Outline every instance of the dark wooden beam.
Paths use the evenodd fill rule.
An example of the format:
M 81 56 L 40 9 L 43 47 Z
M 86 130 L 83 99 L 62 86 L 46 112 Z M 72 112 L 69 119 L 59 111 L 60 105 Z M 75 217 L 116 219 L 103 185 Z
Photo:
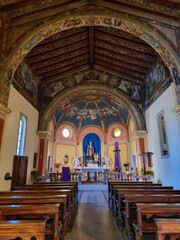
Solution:
M 96 53 L 99 53 L 104 55 L 109 56 L 116 59 L 120 61 L 123 60 L 140 66 L 144 67 L 148 69 L 150 66 L 151 68 L 151 63 L 145 61 L 140 59 L 135 58 L 137 57 L 131 56 L 126 56 L 128 55 L 118 53 L 108 49 L 106 49 L 101 46 L 95 46 L 94 50 L 95 50 Z
M 95 27 L 91 26 L 89 28 L 89 46 L 90 60 L 90 65 L 92 68 L 93 64 L 93 59 L 94 49 L 93 51 L 94 43 L 94 28 Z
M 45 78 L 47 79 L 42 79 L 42 86 L 54 82 L 62 81 L 62 78 L 63 80 L 65 76 L 66 77 L 70 75 L 75 76 L 79 74 L 82 74 L 88 71 L 89 69 L 90 71 L 90 65 L 83 65 L 74 69 L 74 68 L 69 71 L 69 69 L 67 72 L 61 73 L 60 77 L 59 75 L 53 77 Z
M 46 74 L 50 74 L 55 71 L 62 71 L 60 70 L 65 68 L 63 67 L 67 67 L 70 68 L 71 66 L 72 65 L 83 60 L 87 60 L 89 57 L 89 53 L 85 53 L 85 54 L 80 55 L 74 58 L 69 59 L 65 61 L 64 61 L 54 64 L 38 69 L 35 71 L 38 76 L 42 75 L 43 73 L 43 76 L 46 72 Z
M 48 66 L 53 64 L 60 63 L 64 61 L 78 56 L 83 54 L 88 53 L 89 50 L 88 47 L 84 47 L 79 49 L 78 49 L 74 51 L 72 51 L 68 53 L 60 55 L 50 58 L 37 62 L 33 64 L 31 64 L 31 65 L 34 70 L 40 69 L 40 68 Z
M 157 54 L 152 47 L 139 43 L 134 42 L 129 40 L 114 36 L 109 33 L 105 33 L 100 31 L 95 31 L 94 35 L 97 39 L 106 41 L 111 43 L 112 44 L 118 44 L 120 46 L 126 47 L 137 51 L 140 52 L 146 53 L 147 54 L 156 56 Z
M 53 77 L 59 75 L 59 76 L 65 72 L 67 71 L 71 71 L 74 67 L 74 69 L 80 66 L 88 65 L 89 63 L 89 59 L 87 58 L 80 61 L 77 61 L 76 63 L 69 65 L 60 69 L 56 69 L 55 71 L 51 71 L 47 73 L 44 73 L 40 75 L 39 76 L 40 79 L 45 79 L 49 77 Z
M 152 63 L 154 60 L 154 56 L 151 56 L 148 54 L 143 53 L 136 50 L 128 49 L 130 48 L 120 46 L 116 44 L 111 44 L 108 42 L 103 40 L 95 39 L 94 41 L 96 46 L 99 46 L 112 51 L 117 52 L 121 54 L 127 55 L 130 56 L 134 56 L 138 59 L 140 59 L 144 61 Z
M 43 60 L 47 60 L 49 58 L 56 57 L 64 54 L 68 54 L 73 51 L 79 49 L 83 47 L 88 46 L 88 39 L 84 39 L 86 40 L 80 41 L 79 42 L 72 44 L 74 45 L 69 45 L 65 47 L 58 48 L 52 51 L 48 51 L 45 53 L 30 57 L 28 53 L 27 58 L 30 64 L 32 64 Z
M 51 51 L 60 48 L 72 45 L 73 44 L 88 38 L 88 33 L 86 30 L 85 32 L 77 34 L 74 36 L 70 36 L 66 38 L 58 40 L 57 40 L 52 43 L 51 42 L 43 45 L 38 46 L 32 49 L 30 53 L 29 54 L 30 57 L 40 54 L 45 53 L 48 51 Z
M 118 66 L 123 67 L 128 70 L 128 68 L 131 72 L 131 70 L 146 74 L 147 73 L 149 69 L 138 66 L 139 65 L 132 64 L 126 61 L 120 60 L 118 60 L 114 58 L 106 56 L 106 55 L 95 53 L 94 56 L 94 58 L 102 60 L 108 63 L 117 65 Z
M 57 41 L 58 40 L 64 40 L 62 39 L 67 38 L 71 36 L 76 36 L 74 35 L 80 34 L 86 31 L 87 32 L 88 27 L 81 27 L 79 28 L 73 28 L 66 30 L 64 30 L 49 37 L 38 44 L 38 46 L 40 46 L 48 43 Z
M 134 71 L 128 69 L 123 67 L 121 67 L 117 65 L 113 64 L 109 64 L 109 63 L 98 59 L 94 59 L 94 63 L 98 65 L 104 66 L 105 68 L 108 67 L 112 68 L 112 70 L 114 70 L 130 76 L 132 77 L 136 77 L 143 80 L 145 76 L 144 74 Z
M 132 83 L 137 83 L 139 85 L 143 85 L 143 81 L 140 79 L 134 77 L 128 76 L 125 74 L 120 72 L 107 67 L 105 69 L 105 67 L 94 63 L 94 69 L 101 72 L 103 74 L 111 75 L 116 76 L 125 81 Z
M 154 15 L 156 15 L 158 17 L 169 19 L 175 20 L 180 17 L 175 13 L 176 10 L 176 8 L 174 8 L 175 10 L 170 12 L 168 8 L 166 9 L 168 10 L 164 11 L 163 5 L 156 5 L 156 11 L 154 7 L 152 7 L 153 2 L 152 2 L 149 4 L 144 5 L 142 1 L 142 6 L 139 1 L 128 1 L 128 3 L 127 4 L 127 0 L 113 0 L 111 1 L 111 5 L 109 5 L 109 0 L 96 0 L 98 1 L 98 5 L 112 9 L 116 11 L 122 12 L 122 13 L 126 12 L 126 14 L 137 16 L 138 15 L 146 17 L 144 18 L 154 19 Z

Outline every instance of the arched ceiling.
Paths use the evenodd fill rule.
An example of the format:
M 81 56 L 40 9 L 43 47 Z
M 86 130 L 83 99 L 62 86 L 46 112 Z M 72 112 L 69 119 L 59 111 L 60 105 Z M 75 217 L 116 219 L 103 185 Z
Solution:
M 91 27 L 82 27 L 66 30 L 52 36 L 43 41 L 33 48 L 26 58 L 26 62 L 38 78 L 41 86 L 40 89 L 40 98 L 41 112 L 43 109 L 42 104 L 46 105 L 50 103 L 52 99 L 60 94 L 65 90 L 83 84 L 99 84 L 106 85 L 121 89 L 131 96 L 133 95 L 132 88 L 138 85 L 142 95 L 135 100 L 143 101 L 143 88 L 147 75 L 154 65 L 158 58 L 157 54 L 150 46 L 140 39 L 127 32 L 107 27 Z
M 41 117 L 44 111 L 51 103 L 54 99 L 68 91 L 82 85 L 97 85 L 108 86 L 121 91 L 134 102 L 137 107 L 143 112 L 143 108 L 145 80 L 160 56 L 149 45 L 139 38 L 125 31 L 109 27 L 91 26 L 87 27 L 79 27 L 60 32 L 52 36 L 41 42 L 32 49 L 26 57 L 24 61 L 37 79 L 37 86 L 32 85 L 27 87 L 28 92 L 25 97 L 29 94 L 33 100 L 33 104 L 40 112 Z M 25 1 L 21 0 L 9 0 L 5 1 L 0 1 L 2 20 L 6 22 L 6 37 L 0 27 L 0 36 L 4 36 L 0 46 L 3 50 L 0 56 L 3 59 L 10 50 L 8 46 L 15 46 L 19 39 L 21 33 L 26 30 L 28 35 L 31 30 L 36 29 L 39 25 L 51 20 L 59 18 L 64 15 L 74 14 L 74 16 L 78 15 L 78 11 L 98 11 L 105 10 L 115 14 L 126 17 L 132 20 L 142 21 L 144 25 L 151 23 L 152 30 L 157 20 L 160 26 L 169 26 L 169 22 L 173 25 L 179 19 L 180 13 L 180 5 L 174 0 L 169 0 L 165 1 L 159 0 L 144 1 L 118 0 L 113 1 L 103 0 L 99 1 L 87 0 L 77 0 L 73 1 L 57 0 L 53 1 L 49 0 L 29 0 Z M 97 96 L 97 100 L 88 100 L 86 96 L 74 102 L 70 102 L 71 106 L 66 113 L 60 107 L 54 116 L 58 125 L 63 121 L 71 121 L 80 129 L 87 125 L 87 120 L 90 120 L 89 125 L 94 121 L 93 116 L 96 117 L 96 125 L 105 128 L 111 123 L 105 116 L 106 108 L 111 109 L 107 99 L 103 99 L 103 89 L 101 94 Z M 126 125 L 128 116 L 127 109 L 117 107 L 118 105 L 111 106 L 112 114 L 111 119 L 114 121 L 119 121 Z M 23 88 L 16 80 L 16 75 L 21 80 L 21 72 L 24 67 L 20 66 L 15 75 L 14 83 L 23 95 Z M 86 111 L 86 123 L 78 114 L 84 114 Z M 37 96 L 31 94 L 33 89 L 38 92 Z M 28 77 L 28 69 L 23 76 Z M 75 26 L 79 22 L 75 22 L 71 27 Z M 61 102 L 65 106 L 69 102 Z M 78 113 L 73 113 L 75 107 Z M 120 20 L 115 24 L 122 24 Z M 90 114 L 91 109 L 95 114 Z M 71 24 L 73 20 L 72 21 L 66 24 Z
M 64 122 L 69 122 L 73 124 L 76 128 L 80 130 L 85 127 L 89 125 L 95 125 L 101 128 L 106 131 L 109 125 L 115 122 L 119 122 L 126 127 L 128 122 L 128 117 L 129 115 L 127 110 L 118 102 L 111 98 L 113 97 L 103 93 L 100 95 L 92 91 L 85 95 L 79 92 L 76 97 L 73 97 L 59 106 L 59 110 L 54 114 L 55 125 L 58 126 Z

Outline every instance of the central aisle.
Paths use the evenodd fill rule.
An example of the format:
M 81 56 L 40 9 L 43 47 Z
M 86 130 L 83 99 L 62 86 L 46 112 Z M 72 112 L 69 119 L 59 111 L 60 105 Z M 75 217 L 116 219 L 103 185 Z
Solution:
M 80 191 L 80 195 L 78 212 L 71 233 L 70 232 L 64 240 L 125 240 L 124 236 L 119 230 L 114 219 L 110 210 L 109 209 L 108 204 L 106 199 L 107 197 L 107 191 L 93 190 L 88 190 L 90 191 L 84 190 L 86 191 Z

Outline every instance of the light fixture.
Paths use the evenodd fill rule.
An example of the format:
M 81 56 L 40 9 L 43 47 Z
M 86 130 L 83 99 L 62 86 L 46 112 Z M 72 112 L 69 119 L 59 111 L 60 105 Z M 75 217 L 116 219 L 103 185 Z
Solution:
M 65 155 L 64 158 L 64 163 L 68 163 L 69 159 L 68 155 Z

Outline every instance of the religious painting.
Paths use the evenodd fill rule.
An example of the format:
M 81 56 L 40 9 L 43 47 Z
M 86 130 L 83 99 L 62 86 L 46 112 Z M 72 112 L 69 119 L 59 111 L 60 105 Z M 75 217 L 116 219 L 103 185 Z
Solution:
M 146 103 L 146 108 L 150 106 L 165 90 L 169 87 L 172 81 L 169 71 L 162 59 L 159 59 L 158 61 L 153 68 L 148 77 L 146 81 L 146 100 L 145 105 Z
M 35 107 L 37 108 L 38 104 L 38 80 L 34 73 L 31 70 L 24 60 L 22 61 L 15 73 L 13 81 L 13 84 L 16 89 Z
M 157 114 L 157 122 L 159 134 L 160 150 L 161 154 L 161 158 L 168 158 L 169 156 L 169 149 L 168 145 L 167 134 L 165 122 L 164 110 L 163 110 Z
M 142 95 L 143 95 L 141 91 L 141 87 L 139 85 L 131 84 L 125 84 L 125 91 L 128 93 L 132 100 L 138 101 L 136 102 L 142 101 L 143 97 Z
M 178 70 L 174 67 L 172 70 L 173 75 L 176 85 L 180 85 L 180 78 Z

